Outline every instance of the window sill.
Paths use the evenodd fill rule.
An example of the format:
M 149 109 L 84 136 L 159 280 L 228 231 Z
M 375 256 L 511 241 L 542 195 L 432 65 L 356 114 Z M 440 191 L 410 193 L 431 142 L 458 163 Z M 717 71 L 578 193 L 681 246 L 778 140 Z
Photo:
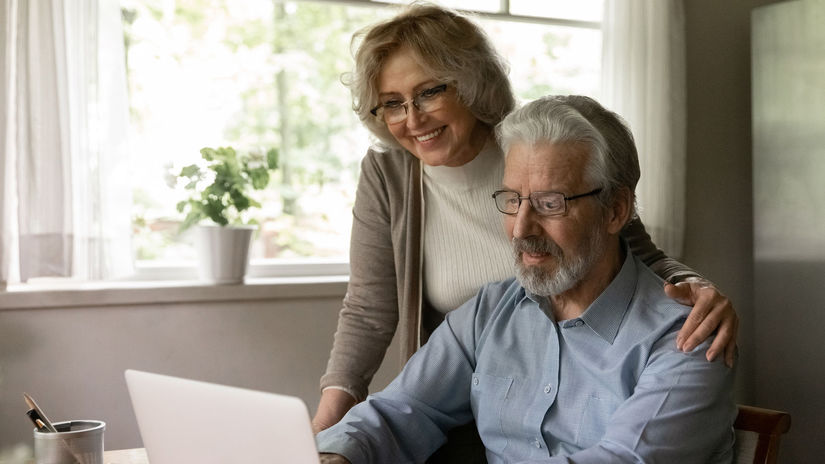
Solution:
M 248 278 L 245 283 L 234 285 L 213 285 L 194 280 L 176 281 L 134 281 L 29 285 L 11 286 L 6 292 L 0 292 L 0 311 L 9 310 L 156 304 L 228 301 L 244 301 L 282 299 L 328 298 L 343 297 L 348 280 L 348 275 L 321 276 Z

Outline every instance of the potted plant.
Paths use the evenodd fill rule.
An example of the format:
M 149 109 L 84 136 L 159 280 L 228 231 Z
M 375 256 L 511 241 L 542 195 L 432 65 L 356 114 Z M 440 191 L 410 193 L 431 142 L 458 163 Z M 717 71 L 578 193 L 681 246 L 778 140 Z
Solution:
M 195 226 L 196 232 L 195 240 L 199 263 L 199 276 L 203 280 L 219 284 L 243 283 L 248 261 L 249 246 L 256 223 L 250 212 L 262 205 L 251 196 L 252 191 L 265 189 L 278 165 L 278 151 L 273 148 L 263 154 L 259 152 L 240 153 L 230 146 L 215 148 L 206 147 L 200 150 L 204 163 L 186 166 L 173 176 L 174 186 L 182 182 L 184 190 L 188 192 L 188 198 L 176 204 L 178 212 L 186 214 L 181 226 L 181 232 Z

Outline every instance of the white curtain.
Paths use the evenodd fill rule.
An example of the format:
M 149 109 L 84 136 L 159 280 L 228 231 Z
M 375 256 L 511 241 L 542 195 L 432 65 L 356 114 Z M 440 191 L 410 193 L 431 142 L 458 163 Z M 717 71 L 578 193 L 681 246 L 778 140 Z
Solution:
M 0 179 L 3 196 L 0 200 L 0 285 L 18 278 L 24 282 L 33 277 L 56 276 L 95 280 L 119 277 L 132 272 L 130 211 L 131 197 L 128 170 L 127 135 L 128 113 L 123 36 L 118 0 L 3 0 L 0 16 L 4 26 L 2 56 L 0 142 L 4 148 L 0 156 Z
M 13 175 L 9 174 L 13 169 L 9 153 L 12 146 L 8 136 L 13 133 L 11 103 L 10 97 L 13 92 L 12 81 L 13 63 L 15 59 L 14 49 L 11 45 L 15 36 L 15 24 L 16 10 L 10 0 L 3 0 L 0 4 L 0 168 L 0 291 L 4 290 L 9 279 L 12 244 L 12 212 L 8 209 L 15 203 L 11 198 L 14 191 L 8 180 Z
M 683 250 L 685 196 L 685 126 L 686 122 L 684 13 L 682 0 L 606 0 L 603 27 L 603 73 L 602 96 L 605 105 L 624 117 L 630 125 L 636 139 L 642 174 L 637 190 L 641 218 L 656 244 L 672 257 L 680 257 Z

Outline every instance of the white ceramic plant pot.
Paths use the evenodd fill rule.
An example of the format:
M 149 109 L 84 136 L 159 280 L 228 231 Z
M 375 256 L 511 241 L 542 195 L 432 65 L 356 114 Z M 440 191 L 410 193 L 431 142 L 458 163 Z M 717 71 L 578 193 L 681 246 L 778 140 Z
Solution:
M 235 226 L 197 225 L 195 240 L 199 264 L 199 278 L 204 281 L 216 284 L 236 284 L 243 283 L 247 268 L 251 237 L 256 226 Z

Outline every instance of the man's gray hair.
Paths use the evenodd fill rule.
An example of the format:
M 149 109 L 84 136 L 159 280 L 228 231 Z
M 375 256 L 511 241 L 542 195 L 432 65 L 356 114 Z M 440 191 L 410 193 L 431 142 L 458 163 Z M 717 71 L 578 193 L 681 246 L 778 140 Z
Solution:
M 597 196 L 604 206 L 610 205 L 616 194 L 621 188 L 627 188 L 633 196 L 630 219 L 636 216 L 635 191 L 640 175 L 640 170 L 637 151 L 632 134 L 627 125 L 619 115 L 606 109 L 593 99 L 585 96 L 570 95 L 566 96 L 546 96 L 531 102 L 509 114 L 496 128 L 496 137 L 504 153 L 508 153 L 511 146 L 518 144 L 536 146 L 545 143 L 583 143 L 590 147 L 590 156 L 585 175 L 586 180 L 593 183 L 592 188 L 600 187 L 604 190 Z M 571 194 L 582 192 L 565 192 Z

